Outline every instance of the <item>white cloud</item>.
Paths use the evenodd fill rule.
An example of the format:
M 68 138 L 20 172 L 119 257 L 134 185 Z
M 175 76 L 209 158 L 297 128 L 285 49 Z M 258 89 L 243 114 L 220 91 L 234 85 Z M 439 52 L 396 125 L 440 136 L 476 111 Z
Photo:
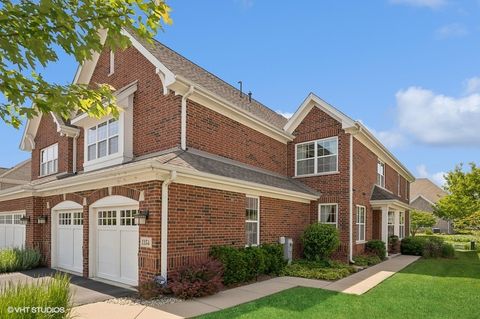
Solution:
M 405 137 L 401 132 L 395 131 L 378 131 L 374 129 L 370 128 L 367 127 L 370 132 L 374 135 L 388 148 L 396 148 L 404 146 L 406 142 L 406 138 Z
M 402 132 L 425 144 L 438 145 L 480 145 L 480 94 L 477 93 L 458 98 L 437 94 L 429 90 L 418 87 L 412 87 L 397 92 L 396 96 L 397 106 L 396 106 L 398 126 L 395 130 Z
M 465 93 L 467 95 L 469 94 L 480 93 L 480 77 L 473 77 L 464 81 Z
M 447 25 L 441 27 L 436 30 L 436 33 L 437 37 L 441 39 L 452 38 L 462 37 L 468 35 L 469 31 L 468 30 L 464 25 L 458 23 L 455 23 Z
M 286 112 L 277 110 L 276 113 L 277 113 L 285 117 L 285 118 L 290 119 L 293 115 L 295 113 L 290 112 Z
M 390 0 L 390 3 L 394 4 L 405 5 L 413 6 L 418 7 L 427 7 L 432 9 L 436 9 L 441 7 L 447 4 L 447 0 Z
M 446 173 L 442 171 L 435 173 L 431 174 L 429 173 L 425 164 L 417 165 L 417 169 L 418 177 L 423 178 L 427 178 L 431 180 L 436 184 L 439 186 L 443 186 L 445 183 L 445 177 L 444 177 Z

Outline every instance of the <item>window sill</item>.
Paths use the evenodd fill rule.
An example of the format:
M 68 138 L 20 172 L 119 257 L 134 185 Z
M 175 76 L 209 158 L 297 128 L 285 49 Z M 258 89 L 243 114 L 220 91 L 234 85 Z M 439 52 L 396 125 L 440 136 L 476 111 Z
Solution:
M 341 172 L 339 171 L 332 171 L 334 172 L 329 172 L 313 174 L 300 175 L 296 175 L 292 177 L 294 178 L 298 178 L 313 177 L 320 176 L 333 175 L 338 174 Z
M 89 171 L 107 167 L 115 165 L 121 164 L 127 161 L 127 158 L 122 153 L 118 153 L 97 159 L 89 161 L 84 162 L 84 169 L 85 171 Z
M 56 175 L 58 174 L 58 170 L 57 172 L 55 172 L 48 174 L 42 175 L 38 175 L 37 179 L 38 178 L 43 178 L 51 176 Z
M 361 241 L 356 241 L 356 244 L 364 244 L 368 242 L 365 240 L 359 240 Z

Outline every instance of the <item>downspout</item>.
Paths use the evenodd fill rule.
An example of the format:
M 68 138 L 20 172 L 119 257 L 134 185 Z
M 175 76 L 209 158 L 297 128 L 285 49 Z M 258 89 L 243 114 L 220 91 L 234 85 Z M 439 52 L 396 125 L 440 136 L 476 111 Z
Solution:
M 162 184 L 162 191 L 161 214 L 161 275 L 164 279 L 166 283 L 167 279 L 167 275 L 168 269 L 167 270 L 168 247 L 168 198 L 169 198 L 168 194 L 169 186 L 177 177 L 177 171 L 171 171 L 170 175 Z
M 353 260 L 353 135 L 351 132 L 350 136 L 349 151 L 349 260 L 351 263 L 355 263 Z
M 183 95 L 181 102 L 181 149 L 186 151 L 187 147 L 187 140 L 186 136 L 187 132 L 187 100 L 190 95 L 194 92 L 194 86 L 190 86 L 188 91 Z
M 73 171 L 72 169 L 73 174 L 76 174 L 77 172 L 77 140 L 79 136 L 79 133 L 78 133 L 73 136 L 73 160 L 72 158 L 73 166 Z

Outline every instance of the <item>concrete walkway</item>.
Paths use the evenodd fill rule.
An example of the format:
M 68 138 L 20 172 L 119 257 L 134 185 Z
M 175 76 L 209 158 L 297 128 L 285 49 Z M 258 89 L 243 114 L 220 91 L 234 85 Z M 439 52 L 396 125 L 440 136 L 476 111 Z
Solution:
M 346 278 L 334 282 L 293 277 L 279 277 L 223 291 L 215 295 L 177 303 L 162 305 L 155 308 L 138 305 L 119 305 L 102 302 L 74 308 L 74 315 L 78 318 L 96 318 L 137 319 L 160 318 L 170 319 L 195 317 L 204 314 L 217 311 L 262 298 L 291 288 L 300 286 L 305 287 L 320 288 L 340 292 L 360 295 L 366 292 L 386 279 L 420 258 L 415 256 L 398 256 L 354 274 Z

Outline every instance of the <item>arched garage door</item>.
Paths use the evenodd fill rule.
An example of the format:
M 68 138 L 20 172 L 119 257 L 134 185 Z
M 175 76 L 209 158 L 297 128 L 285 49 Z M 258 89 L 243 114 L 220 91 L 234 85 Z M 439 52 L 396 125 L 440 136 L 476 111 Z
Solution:
M 24 214 L 23 212 L 11 213 L 6 213 L 0 212 L 0 249 L 13 248 L 20 248 L 25 246 L 25 225 L 21 224 L 20 219 Z
M 91 226 L 93 230 L 92 234 L 94 238 L 91 243 L 95 250 L 90 252 L 90 256 L 94 255 L 95 278 L 96 277 L 131 285 L 138 285 L 138 264 L 139 232 L 133 216 L 138 211 L 138 202 L 122 196 L 109 196 L 98 201 L 91 205 Z

